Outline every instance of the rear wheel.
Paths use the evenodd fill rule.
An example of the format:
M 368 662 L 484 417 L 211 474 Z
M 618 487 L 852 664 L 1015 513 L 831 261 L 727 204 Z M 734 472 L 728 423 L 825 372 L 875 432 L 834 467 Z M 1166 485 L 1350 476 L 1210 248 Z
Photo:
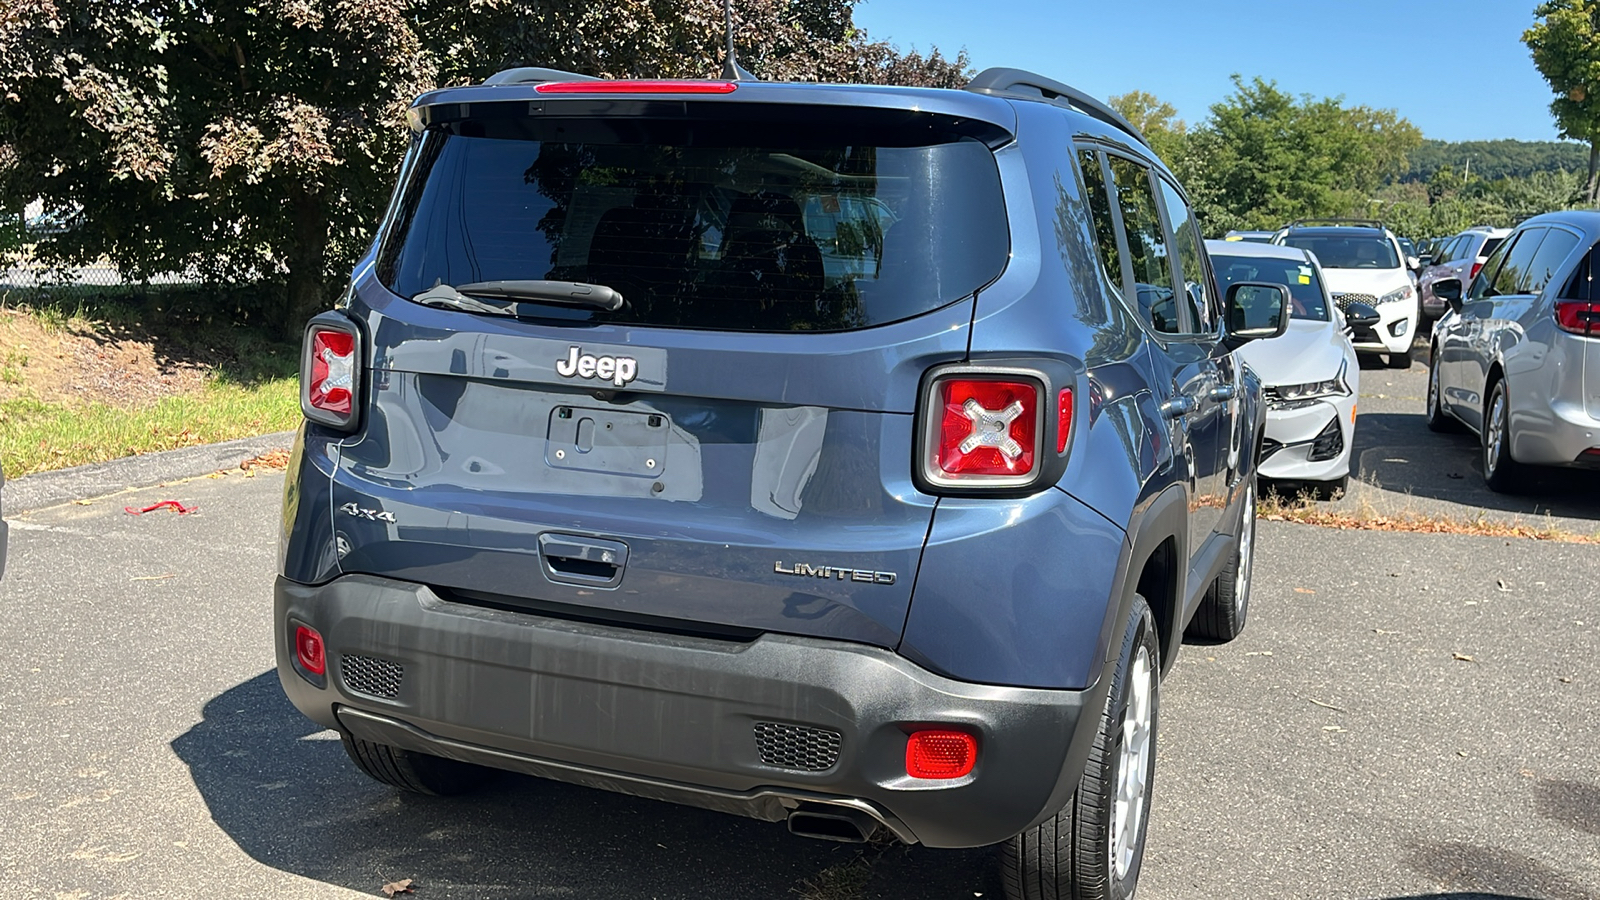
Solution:
M 485 783 L 496 774 L 494 770 L 474 765 L 367 741 L 342 734 L 342 743 L 350 759 L 366 774 L 375 780 L 409 792 L 438 796 L 448 796 L 469 792 Z
M 1438 352 L 1436 346 L 1429 354 L 1429 377 L 1426 395 L 1425 421 L 1428 428 L 1437 433 L 1454 433 L 1462 430 L 1460 423 L 1442 409 L 1442 402 Z
M 1509 409 L 1504 377 L 1495 382 L 1489 393 L 1482 432 L 1483 463 L 1485 477 L 1488 487 L 1497 492 L 1513 492 L 1520 486 L 1524 473 L 1524 468 L 1512 458 L 1510 451 L 1511 437 L 1509 425 Z
M 1144 599 L 1136 595 L 1122 637 L 1121 652 L 1088 762 L 1073 799 L 1059 813 L 1002 845 L 1001 861 L 1005 895 L 1011 900 L 1126 900 L 1134 895 L 1142 860 L 1153 783 L 1159 692 L 1159 656 L 1153 617 Z
M 1237 539 L 1228 566 L 1208 589 L 1186 631 L 1191 637 L 1221 642 L 1231 641 L 1242 632 L 1246 620 L 1253 565 L 1254 532 L 1256 521 L 1256 484 L 1253 476 L 1246 487 L 1241 521 L 1237 533 Z

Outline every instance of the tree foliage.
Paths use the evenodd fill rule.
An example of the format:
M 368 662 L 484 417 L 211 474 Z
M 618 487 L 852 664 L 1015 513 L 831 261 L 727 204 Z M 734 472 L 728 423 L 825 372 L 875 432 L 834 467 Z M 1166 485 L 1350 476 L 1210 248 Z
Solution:
M 1408 155 L 1411 167 L 1399 180 L 1409 182 L 1427 182 L 1435 172 L 1446 166 L 1491 180 L 1506 177 L 1523 177 L 1541 173 L 1582 170 L 1586 166 L 1588 148 L 1577 143 L 1560 141 L 1526 141 L 1503 139 L 1504 140 L 1450 142 L 1425 139 L 1419 148 Z
M 274 326 L 288 333 L 322 304 L 369 242 L 405 142 L 404 110 L 415 95 L 438 86 L 473 82 L 509 65 L 542 65 L 609 77 L 703 77 L 719 72 L 725 33 L 720 0 L 140 0 L 6 0 L 0 11 L 0 213 L 15 213 L 30 199 L 76 213 L 77 227 L 40 245 L 46 261 L 70 265 L 107 257 L 133 278 L 177 270 L 221 282 L 258 280 L 282 293 L 270 307 Z M 744 0 L 738 4 L 736 39 L 743 65 L 764 78 L 955 86 L 967 76 L 967 58 L 903 53 L 856 30 L 850 17 L 855 0 Z
M 1586 196 L 1593 203 L 1600 195 L 1600 0 L 1547 0 L 1534 9 L 1538 21 L 1524 33 L 1523 40 L 1529 48 L 1535 65 L 1557 95 L 1549 107 L 1563 137 L 1583 141 L 1591 145 Z

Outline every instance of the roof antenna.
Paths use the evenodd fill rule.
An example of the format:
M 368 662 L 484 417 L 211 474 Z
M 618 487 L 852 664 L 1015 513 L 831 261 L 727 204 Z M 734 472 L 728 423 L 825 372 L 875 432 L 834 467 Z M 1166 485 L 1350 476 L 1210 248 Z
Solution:
M 726 43 L 726 49 L 722 75 L 723 79 L 729 81 L 758 81 L 759 79 L 741 66 L 737 60 L 734 42 L 734 34 L 732 14 L 732 0 L 724 0 Z

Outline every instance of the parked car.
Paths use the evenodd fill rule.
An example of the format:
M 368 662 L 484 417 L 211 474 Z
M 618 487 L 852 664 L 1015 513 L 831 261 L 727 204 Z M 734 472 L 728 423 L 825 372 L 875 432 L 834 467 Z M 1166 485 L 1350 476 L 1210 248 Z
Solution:
M 1421 307 L 1425 318 L 1436 321 L 1448 308 L 1444 300 L 1434 295 L 1432 285 L 1439 280 L 1449 278 L 1457 279 L 1464 285 L 1470 285 L 1490 256 L 1510 233 L 1510 229 L 1484 227 L 1475 227 L 1445 240 L 1419 278 L 1418 288 L 1421 296 Z
M 1308 250 L 1318 257 L 1332 300 L 1342 310 L 1348 312 L 1349 304 L 1358 302 L 1376 308 L 1380 318 L 1376 328 L 1354 327 L 1352 341 L 1358 353 L 1385 354 L 1390 368 L 1408 368 L 1412 360 L 1412 347 L 1419 321 L 1418 295 L 1396 236 L 1378 221 L 1335 219 L 1331 220 L 1304 220 L 1293 223 L 1276 234 L 1274 243 Z
M 1224 241 L 1235 242 L 1271 243 L 1274 233 L 1273 231 L 1229 230 L 1224 237 Z
M 371 777 L 409 791 L 453 793 L 496 768 L 783 822 L 798 835 L 859 842 L 878 832 L 937 848 L 999 845 L 1011 896 L 1124 897 L 1136 889 L 1149 813 L 1161 684 L 1187 632 L 1226 641 L 1245 625 L 1252 576 L 1256 452 L 1264 424 L 1259 381 L 1235 360 L 1236 348 L 1286 329 L 1289 298 L 1279 285 L 1237 283 L 1219 297 L 1189 200 L 1137 131 L 1107 106 L 1061 83 L 1014 69 L 988 69 L 961 91 L 727 81 L 603 81 L 527 68 L 419 97 L 397 195 L 338 309 L 312 319 L 304 339 L 301 427 L 287 478 L 274 616 L 279 677 L 302 713 L 339 733 L 353 762 Z M 828 214 L 833 254 L 858 257 L 829 269 L 804 211 L 813 197 Z
M 1434 290 L 1450 307 L 1434 329 L 1425 413 L 1428 426 L 1435 431 L 1468 430 L 1480 435 L 1484 478 L 1493 491 L 1515 491 L 1530 465 L 1600 468 L 1600 292 L 1593 283 L 1600 266 L 1595 245 L 1600 241 L 1600 212 L 1570 211 L 1536 216 L 1520 224 L 1491 255 L 1463 297 L 1461 280 L 1451 278 L 1434 281 Z
M 1308 484 L 1320 498 L 1328 499 L 1347 488 L 1359 385 L 1359 367 L 1343 314 L 1332 304 L 1317 257 L 1306 251 L 1292 247 L 1207 241 L 1219 288 L 1242 282 L 1280 283 L 1290 288 L 1292 318 L 1286 333 L 1272 340 L 1255 342 L 1238 351 L 1248 366 L 1260 377 L 1267 406 L 1267 420 L 1258 472 L 1259 477 Z M 1375 319 L 1377 311 L 1360 306 L 1355 310 Z

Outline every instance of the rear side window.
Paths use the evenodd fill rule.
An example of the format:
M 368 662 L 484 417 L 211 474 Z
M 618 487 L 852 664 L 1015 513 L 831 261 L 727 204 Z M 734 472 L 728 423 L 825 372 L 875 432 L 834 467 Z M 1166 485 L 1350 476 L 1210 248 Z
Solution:
M 1092 150 L 1079 150 L 1078 154 L 1086 191 L 1086 197 L 1094 224 L 1097 244 L 1101 260 L 1112 283 L 1120 286 L 1123 278 L 1120 255 L 1110 204 L 1110 199 L 1103 178 L 1099 154 Z
M 1484 258 L 1495 252 L 1503 242 L 1504 238 L 1490 237 L 1485 239 L 1483 246 L 1477 250 L 1477 257 Z
M 1579 240 L 1577 236 L 1562 229 L 1552 227 L 1529 264 L 1524 283 L 1518 293 L 1540 294 L 1557 274 L 1562 264 L 1576 247 Z
M 1184 332 L 1176 301 L 1170 257 L 1164 228 L 1152 189 L 1147 169 L 1123 157 L 1109 157 L 1127 246 L 1130 253 L 1139 308 L 1157 331 L 1172 334 Z
M 436 286 L 500 281 L 553 280 L 601 284 L 621 291 L 626 304 L 616 313 L 530 302 L 518 305 L 519 314 L 539 318 L 748 331 L 844 330 L 903 320 L 967 297 L 999 276 L 1009 255 L 1009 233 L 996 162 L 985 143 L 923 128 L 879 128 L 753 117 L 737 121 L 633 120 L 530 118 L 512 128 L 468 122 L 425 134 L 379 256 L 378 276 L 393 292 L 410 299 Z

